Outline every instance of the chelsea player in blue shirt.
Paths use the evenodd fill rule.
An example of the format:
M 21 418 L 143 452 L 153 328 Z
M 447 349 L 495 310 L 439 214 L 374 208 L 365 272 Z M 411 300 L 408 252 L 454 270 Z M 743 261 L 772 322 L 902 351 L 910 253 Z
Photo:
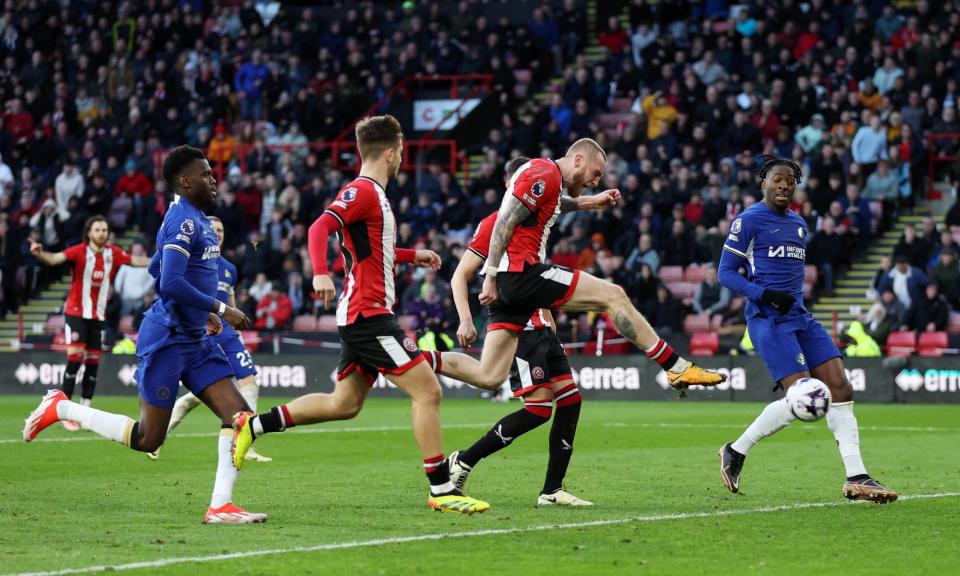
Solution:
M 825 419 L 837 442 L 847 475 L 843 490 L 848 499 L 885 503 L 897 500 L 897 494 L 870 477 L 865 468 L 860 454 L 858 424 L 853 412 L 853 390 L 845 375 L 840 353 L 833 341 L 824 329 L 804 307 L 802 294 L 806 250 L 809 234 L 805 221 L 788 209 L 802 175 L 800 166 L 788 159 L 770 158 L 760 169 L 760 185 L 764 200 L 746 210 L 733 223 L 724 245 L 719 268 L 719 279 L 722 284 L 748 298 L 745 313 L 750 336 L 774 380 L 785 390 L 799 378 L 812 377 L 822 381 L 829 387 L 833 401 Z M 768 405 L 738 440 L 721 447 L 721 476 L 727 488 L 735 494 L 739 489 L 739 478 L 747 453 L 758 441 L 779 431 L 795 419 L 786 402 L 781 399 Z M 746 277 L 740 274 L 740 268 L 747 269 Z
M 234 330 L 229 323 L 225 323 L 221 332 L 211 337 L 214 343 L 220 345 L 232 367 L 237 381 L 237 387 L 252 411 L 256 411 L 259 394 L 259 389 L 256 379 L 257 369 L 250 353 L 246 348 L 240 334 Z M 235 308 L 235 287 L 237 280 L 236 267 L 221 254 L 217 262 L 218 278 L 217 299 Z M 187 393 L 178 398 L 172 410 L 172 415 L 167 428 L 168 434 L 195 408 L 202 403 L 193 393 Z M 221 248 L 225 237 L 223 222 L 216 216 L 207 216 Z M 257 453 L 251 446 L 244 459 L 260 462 L 269 462 L 273 459 Z M 159 459 L 159 448 L 154 452 L 146 454 L 153 460 Z
M 237 329 L 249 327 L 250 320 L 240 311 L 215 298 L 217 287 L 218 240 L 202 210 L 212 206 L 216 195 L 216 183 L 207 160 L 199 149 L 181 146 L 169 152 L 163 163 L 162 176 L 177 196 L 167 213 L 157 236 L 158 249 L 148 269 L 155 280 L 157 299 L 144 316 L 137 343 L 138 364 L 136 374 L 141 400 L 140 421 L 70 402 L 60 390 L 50 391 L 27 420 L 23 433 L 24 440 L 31 441 L 43 429 L 60 420 L 73 420 L 88 429 L 137 451 L 152 452 L 163 444 L 180 381 L 220 417 L 222 425 L 218 443 L 218 465 L 211 503 L 204 517 L 204 523 L 245 523 L 266 521 L 266 514 L 248 512 L 232 504 L 232 491 L 239 472 L 232 466 L 232 415 L 250 409 L 237 389 L 233 370 L 222 349 L 208 336 L 222 331 L 221 317 Z

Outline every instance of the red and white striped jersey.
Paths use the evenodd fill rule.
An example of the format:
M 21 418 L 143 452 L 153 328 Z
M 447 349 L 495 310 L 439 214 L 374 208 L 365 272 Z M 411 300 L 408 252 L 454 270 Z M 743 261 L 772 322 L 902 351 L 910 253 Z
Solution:
M 499 263 L 499 270 L 510 272 L 522 272 L 526 264 L 541 263 L 546 257 L 546 249 L 550 231 L 560 214 L 560 203 L 562 179 L 559 167 L 550 159 L 533 159 L 519 168 L 512 177 L 506 193 L 505 199 L 512 195 L 531 210 L 532 214 L 515 228 Z
M 67 260 L 73 263 L 73 277 L 65 308 L 65 314 L 93 320 L 105 320 L 105 310 L 110 294 L 110 288 L 120 266 L 130 264 L 132 256 L 114 245 L 106 245 L 100 253 L 95 252 L 87 243 L 74 245 L 63 252 Z
M 354 323 L 359 317 L 369 317 L 393 313 L 395 298 L 395 253 L 396 221 L 384 191 L 380 184 L 371 179 L 361 176 L 346 185 L 326 210 L 341 223 L 342 229 L 337 232 L 344 264 L 345 279 L 336 314 L 338 327 Z
M 492 232 L 497 218 L 498 212 L 494 212 L 486 217 L 479 223 L 470 243 L 467 248 L 485 261 L 488 255 Z M 532 315 L 523 330 L 536 330 L 550 327 L 550 323 L 545 318 L 543 309 L 537 309 Z

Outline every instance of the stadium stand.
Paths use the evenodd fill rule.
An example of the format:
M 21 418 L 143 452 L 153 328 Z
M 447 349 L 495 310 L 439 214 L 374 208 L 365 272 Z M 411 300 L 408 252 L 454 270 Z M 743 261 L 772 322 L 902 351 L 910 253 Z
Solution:
M 764 154 L 794 158 L 806 173 L 794 203 L 813 234 L 804 293 L 817 318 L 837 334 L 855 318 L 896 335 L 905 320 L 879 317 L 886 309 L 878 287 L 896 268 L 878 271 L 885 258 L 908 252 L 917 271 L 937 282 L 951 313 L 941 331 L 960 334 L 957 258 L 940 255 L 960 248 L 960 209 L 935 201 L 957 181 L 954 162 L 960 137 L 956 82 L 948 81 L 960 68 L 959 30 L 950 10 L 931 2 L 818 3 L 773 11 L 768 3 L 526 2 L 503 4 L 427 2 L 316 7 L 248 1 L 205 1 L 148 3 L 30 2 L 28 9 L 5 12 L 1 32 L 3 112 L 0 116 L 0 268 L 2 279 L 0 339 L 49 338 L 61 329 L 56 319 L 68 285 L 36 266 L 25 247 L 31 235 L 54 250 L 77 241 L 77 224 L 90 214 L 109 215 L 121 246 L 151 240 L 171 198 L 155 167 L 163 149 L 185 142 L 205 148 L 223 175 L 216 212 L 227 226 L 225 252 L 240 270 L 239 304 L 253 316 L 264 291 L 258 273 L 292 301 L 291 330 L 333 338 L 329 315 L 311 299 L 305 230 L 356 167 L 349 152 L 349 127 L 366 111 L 389 111 L 411 96 L 414 78 L 489 75 L 483 103 L 453 136 L 461 152 L 447 162 L 411 160 L 388 190 L 400 223 L 399 246 L 431 246 L 453 262 L 477 221 L 497 208 L 502 187 L 499 169 L 510 156 L 559 155 L 576 137 L 594 136 L 610 153 L 603 185 L 623 191 L 622 206 L 601 214 L 567 214 L 558 221 L 547 253 L 623 285 L 642 311 L 656 306 L 658 284 L 681 316 L 669 329 L 739 336 L 741 300 L 734 298 L 724 313 L 696 314 L 691 303 L 737 214 L 759 199 L 755 171 Z M 452 266 L 424 280 L 406 270 L 397 281 L 398 295 L 412 296 L 425 280 L 444 299 Z M 563 334 L 585 343 L 592 341 L 594 318 L 558 316 Z M 116 334 L 132 331 L 138 323 L 114 310 L 109 323 Z M 917 227 L 917 241 L 902 242 L 909 224 Z M 909 32 L 907 18 L 919 18 L 922 32 Z M 449 136 L 422 131 L 417 136 L 438 141 Z M 456 318 L 443 318 L 443 329 L 454 332 Z

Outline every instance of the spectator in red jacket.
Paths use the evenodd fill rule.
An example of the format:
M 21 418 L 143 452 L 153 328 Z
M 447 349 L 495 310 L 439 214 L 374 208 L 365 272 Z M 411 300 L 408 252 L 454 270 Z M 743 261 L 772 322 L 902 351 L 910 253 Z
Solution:
M 606 48 L 613 55 L 617 55 L 621 54 L 628 40 L 626 31 L 621 28 L 617 17 L 611 16 L 608 21 L 608 28 L 600 33 L 598 43 Z
M 6 130 L 7 130 L 13 143 L 17 143 L 22 139 L 29 139 L 33 133 L 34 127 L 34 119 L 30 112 L 24 109 L 22 102 L 18 97 L 9 102 L 8 109 L 8 113 L 5 117 Z
M 125 171 L 118 181 L 114 191 L 115 195 L 128 194 L 135 198 L 142 198 L 151 194 L 153 190 L 153 183 L 147 176 L 137 170 L 135 162 L 129 159 L 125 165 Z
M 288 325 L 291 319 L 293 309 L 290 297 L 275 288 L 257 303 L 256 316 L 256 326 L 258 330 L 269 329 L 275 329 L 282 328 Z

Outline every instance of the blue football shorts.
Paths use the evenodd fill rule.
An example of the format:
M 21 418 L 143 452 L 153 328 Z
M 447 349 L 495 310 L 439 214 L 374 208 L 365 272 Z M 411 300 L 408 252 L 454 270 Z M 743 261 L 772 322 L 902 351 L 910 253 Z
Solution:
M 137 350 L 138 362 L 135 377 L 141 398 L 149 404 L 160 408 L 173 409 L 180 381 L 197 397 L 207 387 L 225 378 L 235 377 L 233 368 L 222 348 L 209 337 L 198 339 L 186 339 L 181 335 L 173 334 L 170 328 L 145 319 L 139 333 Z
M 813 369 L 832 359 L 841 355 L 833 340 L 821 324 L 809 312 L 797 315 L 779 316 L 774 317 L 759 315 L 752 318 L 747 321 L 750 338 L 775 382 L 779 383 L 782 379 L 792 374 Z
M 224 321 L 223 330 L 219 335 L 212 337 L 213 342 L 217 344 L 221 347 L 232 367 L 236 378 L 240 380 L 258 373 L 251 354 L 245 347 L 240 335 L 228 324 Z

